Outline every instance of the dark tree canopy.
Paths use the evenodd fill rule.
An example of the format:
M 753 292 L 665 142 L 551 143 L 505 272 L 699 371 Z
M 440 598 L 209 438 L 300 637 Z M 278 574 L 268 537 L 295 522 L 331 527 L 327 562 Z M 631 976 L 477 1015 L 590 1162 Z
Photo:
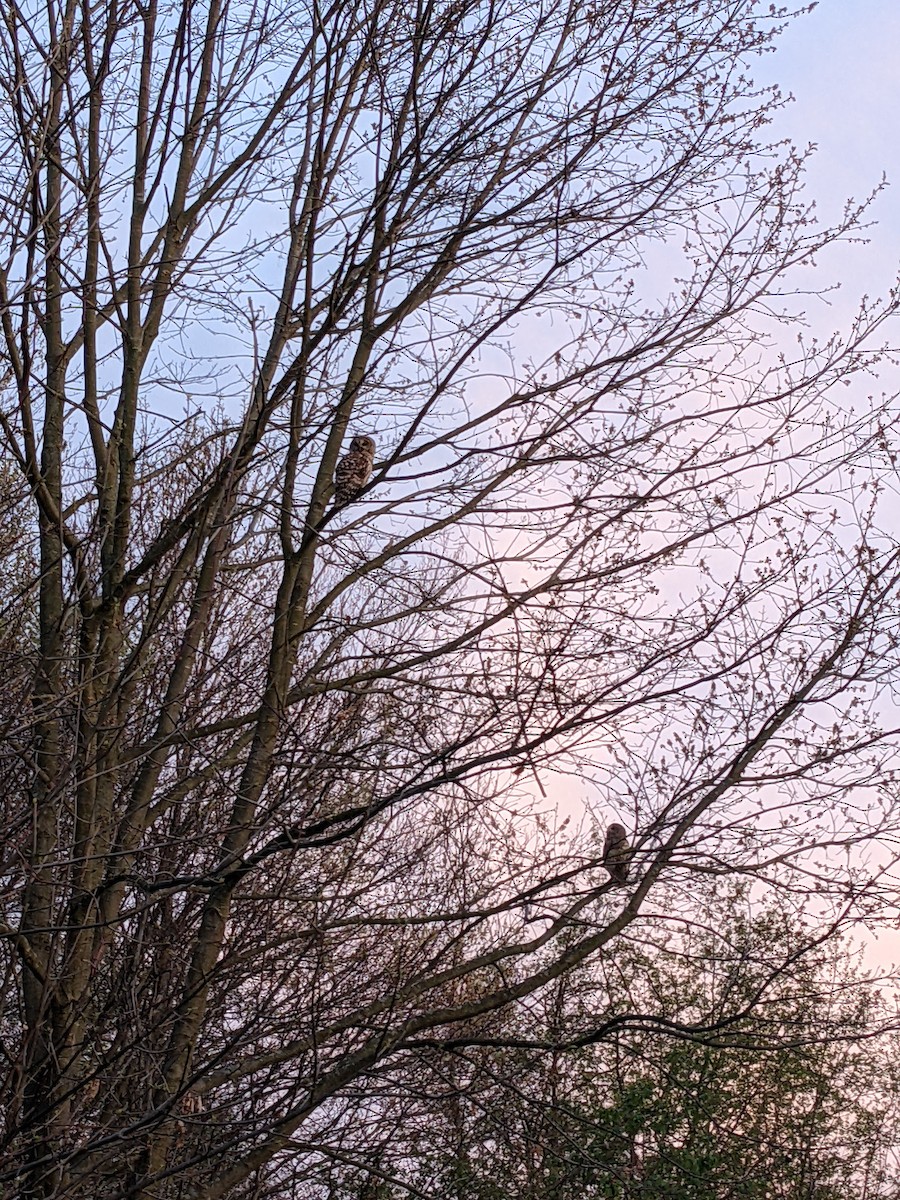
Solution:
M 329 1162 L 322 1194 L 357 1200 L 375 1180 L 385 1200 L 402 1197 L 407 1179 L 418 1194 L 462 1200 L 626 1200 L 664 1196 L 669 1200 L 878 1200 L 896 1196 L 898 1135 L 897 1035 L 874 1042 L 866 1037 L 891 1012 L 883 997 L 856 974 L 851 947 L 834 938 L 813 949 L 785 904 L 759 910 L 739 888 L 724 895 L 711 891 L 691 922 L 637 921 L 600 965 L 563 977 L 524 1013 L 507 1012 L 504 1038 L 423 1057 L 369 1116 L 369 1144 L 378 1147 L 374 1165 Z M 772 942 L 802 952 L 772 980 Z M 563 1027 L 577 1046 L 540 1052 L 537 1043 Z M 613 1025 L 603 1038 L 593 1039 L 598 1006 Z M 687 1020 L 693 1027 L 690 1037 L 676 1027 Z
M 801 191 L 804 157 L 766 137 L 781 96 L 752 84 L 753 64 L 791 14 L 750 0 L 327 0 L 323 3 L 11 0 L 0 36 L 0 320 L 3 338 L 0 626 L 3 995 L 0 1076 L 5 1115 L 0 1184 L 12 1196 L 154 1200 L 293 1196 L 314 1163 L 364 1157 L 345 1115 L 391 1091 L 393 1074 L 510 1025 L 576 969 L 591 970 L 646 913 L 689 913 L 711 878 L 734 872 L 812 904 L 828 928 L 879 910 L 889 843 L 897 824 L 888 684 L 896 672 L 898 556 L 878 504 L 895 467 L 895 408 L 871 383 L 894 298 L 865 305 L 847 330 L 819 342 L 802 333 L 810 266 L 820 250 L 859 231 L 866 207 L 849 205 L 836 228 L 821 227 Z M 334 469 L 354 436 L 376 440 L 373 476 L 346 504 L 334 504 Z M 622 823 L 633 847 L 625 886 L 602 868 L 604 829 Z

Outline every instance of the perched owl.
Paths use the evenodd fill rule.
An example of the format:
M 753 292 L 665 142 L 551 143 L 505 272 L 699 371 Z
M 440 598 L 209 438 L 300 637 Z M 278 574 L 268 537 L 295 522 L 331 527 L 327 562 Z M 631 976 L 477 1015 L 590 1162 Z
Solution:
M 367 436 L 357 436 L 352 439 L 349 451 L 337 464 L 334 480 L 334 502 L 338 505 L 344 505 L 353 501 L 368 481 L 372 473 L 375 450 L 375 440 Z
M 201 1113 L 205 1111 L 205 1105 L 202 1096 L 192 1090 L 188 1090 L 183 1095 L 180 1101 L 179 1108 L 182 1115 L 187 1115 L 192 1116 Z
M 603 853 L 603 863 L 615 883 L 626 884 L 628 879 L 629 861 L 631 856 L 631 852 L 627 837 L 626 829 L 621 824 L 613 823 L 608 826 L 606 834 Z
M 195 1117 L 207 1111 L 202 1097 L 191 1089 L 184 1093 L 179 1102 L 176 1110 L 179 1115 L 175 1120 L 176 1144 L 179 1148 L 183 1145 L 188 1126 L 183 1117 Z

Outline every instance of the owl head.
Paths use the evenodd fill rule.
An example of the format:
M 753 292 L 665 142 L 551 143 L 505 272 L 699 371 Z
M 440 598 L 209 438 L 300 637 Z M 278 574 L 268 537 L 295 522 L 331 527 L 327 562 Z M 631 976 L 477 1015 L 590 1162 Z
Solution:
M 375 440 L 369 436 L 357 436 L 352 439 L 350 446 L 350 451 L 367 453 L 367 455 L 374 456 L 376 445 Z
M 613 823 L 608 826 L 604 842 L 604 858 L 628 849 L 627 833 L 625 828 L 620 823 Z

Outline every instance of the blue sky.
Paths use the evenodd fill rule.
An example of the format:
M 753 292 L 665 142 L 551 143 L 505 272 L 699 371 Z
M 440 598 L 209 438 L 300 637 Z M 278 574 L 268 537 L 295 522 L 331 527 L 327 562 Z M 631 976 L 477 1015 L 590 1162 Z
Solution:
M 862 292 L 882 293 L 893 283 L 900 260 L 900 0 L 821 0 L 814 12 L 795 21 L 782 39 L 777 53 L 763 58 L 755 74 L 760 81 L 775 80 L 796 99 L 782 115 L 776 130 L 802 146 L 814 142 L 819 148 L 809 174 L 810 191 L 824 218 L 837 216 L 846 197 L 862 198 L 886 174 L 891 185 L 880 197 L 873 212 L 880 224 L 869 233 L 871 244 L 835 254 L 833 262 L 823 262 L 823 272 L 842 278 L 847 302 Z
M 880 195 L 872 212 L 878 226 L 868 231 L 869 245 L 838 249 L 821 261 L 820 282 L 842 281 L 842 291 L 821 314 L 823 327 L 839 327 L 851 314 L 861 294 L 881 295 L 894 283 L 900 263 L 900 0 L 821 0 L 814 12 L 794 22 L 782 39 L 777 53 L 763 58 L 755 74 L 759 81 L 776 81 L 796 99 L 781 115 L 776 131 L 801 146 L 813 142 L 819 147 L 809 173 L 809 192 L 824 219 L 837 217 L 847 197 L 862 198 L 886 175 L 890 186 Z M 866 961 L 876 969 L 900 960 L 900 930 L 882 929 L 866 945 Z M 900 387 L 896 373 L 888 368 L 881 383 L 887 391 Z M 900 345 L 900 324 L 889 333 L 892 345 Z

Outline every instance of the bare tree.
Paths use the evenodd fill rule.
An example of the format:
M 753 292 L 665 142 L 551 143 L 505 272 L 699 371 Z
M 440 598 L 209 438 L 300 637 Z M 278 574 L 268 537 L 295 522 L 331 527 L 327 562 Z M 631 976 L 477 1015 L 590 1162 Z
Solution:
M 812 948 L 786 897 L 771 908 L 748 904 L 747 889 L 730 881 L 718 892 L 711 888 L 690 917 L 663 923 L 651 913 L 631 925 L 601 962 L 562 977 L 526 1012 L 505 1012 L 486 1038 L 472 1039 L 449 1055 L 443 1046 L 396 1064 L 392 1089 L 381 1088 L 381 1107 L 368 1114 L 373 1137 L 388 1141 L 379 1165 L 382 1176 L 412 1178 L 412 1194 L 483 1200 L 619 1200 L 656 1195 L 681 1200 L 758 1200 L 775 1195 L 788 1200 L 895 1197 L 898 1137 L 896 1036 L 873 1037 L 875 1027 L 893 1015 L 876 988 L 859 977 L 851 947 L 833 937 Z M 366 1170 L 332 1154 L 324 1195 L 358 1198 Z M 797 952 L 792 963 L 779 962 L 773 979 L 772 940 Z M 384 1184 L 385 1197 L 403 1196 L 397 1185 Z M 597 1012 L 602 1012 L 607 1029 L 598 1037 Z
M 298 1165 L 318 1162 L 322 1146 L 378 1174 L 377 1147 L 334 1142 L 337 1114 L 376 1101 L 386 1067 L 423 1046 L 453 1046 L 616 942 L 661 884 L 688 905 L 699 873 L 738 871 L 819 897 L 821 911 L 855 913 L 880 902 L 877 879 L 842 850 L 896 829 L 891 744 L 882 697 L 896 666 L 898 559 L 876 505 L 895 464 L 893 406 L 837 388 L 873 368 L 892 298 L 825 342 L 786 339 L 802 309 L 800 268 L 860 227 L 865 206 L 849 208 L 836 228 L 818 227 L 800 194 L 803 156 L 764 141 L 779 94 L 755 89 L 747 72 L 787 17 L 748 0 L 367 1 L 292 4 L 13 3 L 3 12 L 0 308 L 8 375 L 0 419 L 19 538 L 4 585 L 3 1095 L 6 1108 L 2 1186 L 35 1197 L 293 1196 Z M 333 503 L 335 467 L 353 437 L 375 440 L 374 474 Z M 631 850 L 626 887 L 603 870 L 603 827 L 624 824 Z M 596 812 L 574 835 L 547 816 L 554 800 Z

